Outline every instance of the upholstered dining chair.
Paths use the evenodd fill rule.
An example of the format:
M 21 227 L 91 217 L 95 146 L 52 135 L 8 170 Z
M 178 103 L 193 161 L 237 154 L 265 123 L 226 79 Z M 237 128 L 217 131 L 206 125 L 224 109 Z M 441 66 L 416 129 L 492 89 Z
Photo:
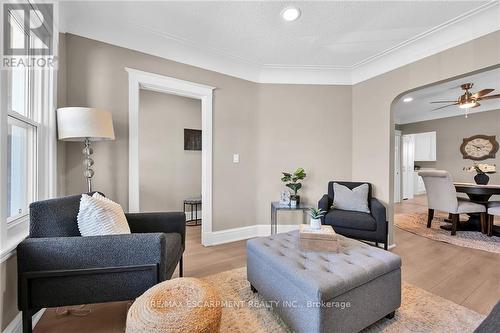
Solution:
M 493 235 L 494 219 L 495 216 L 500 216 L 500 203 L 499 201 L 489 202 L 488 211 L 487 210 L 488 215 L 488 221 L 486 231 L 487 235 L 491 237 Z
M 457 228 L 459 223 L 459 214 L 476 213 L 480 213 L 481 225 L 483 227 L 486 223 L 486 207 L 480 204 L 474 203 L 464 198 L 458 198 L 457 193 L 450 174 L 444 170 L 426 170 L 418 173 L 423 179 L 427 195 L 428 203 L 428 217 L 427 228 L 430 228 L 434 215 L 435 210 L 443 211 L 449 213 L 451 216 L 452 224 L 451 235 L 456 235 Z

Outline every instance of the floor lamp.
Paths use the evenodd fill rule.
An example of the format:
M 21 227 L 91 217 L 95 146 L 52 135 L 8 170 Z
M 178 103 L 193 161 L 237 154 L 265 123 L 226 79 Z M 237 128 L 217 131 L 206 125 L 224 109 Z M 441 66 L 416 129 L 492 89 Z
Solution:
M 92 192 L 92 179 L 94 172 L 92 168 L 94 162 L 91 156 L 93 152 L 91 145 L 92 141 L 115 140 L 112 116 L 110 112 L 93 108 L 79 107 L 66 107 L 57 109 L 58 139 L 64 141 L 79 141 L 84 142 L 84 147 L 82 151 L 84 155 L 83 163 L 85 168 L 84 175 L 86 179 L 88 192 Z

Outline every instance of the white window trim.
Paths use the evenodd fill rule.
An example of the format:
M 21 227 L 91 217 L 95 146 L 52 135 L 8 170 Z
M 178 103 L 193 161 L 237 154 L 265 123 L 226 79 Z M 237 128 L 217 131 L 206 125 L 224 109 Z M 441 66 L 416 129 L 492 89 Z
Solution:
M 38 200 L 56 197 L 57 191 L 57 141 L 56 130 L 57 70 L 51 69 L 43 76 L 44 81 L 43 88 L 45 93 L 44 110 L 49 110 L 40 115 L 39 122 L 31 122 L 37 125 L 37 136 L 36 149 L 38 160 L 36 173 L 37 179 L 36 197 Z M 7 223 L 7 164 L 2 162 L 7 160 L 7 134 L 8 129 L 7 120 L 9 115 L 16 117 L 16 113 L 4 112 L 9 109 L 7 104 L 8 94 L 7 70 L 0 70 L 0 107 L 2 111 L 0 115 L 0 162 L 0 208 L 0 263 L 8 259 L 13 255 L 18 244 L 28 236 L 29 230 L 29 218 L 28 214 L 18 217 Z M 58 33 L 54 31 L 55 42 L 54 47 L 54 56 L 57 57 L 58 47 Z M 4 10 L 0 9 L 1 16 Z M 23 116 L 22 121 L 26 121 Z

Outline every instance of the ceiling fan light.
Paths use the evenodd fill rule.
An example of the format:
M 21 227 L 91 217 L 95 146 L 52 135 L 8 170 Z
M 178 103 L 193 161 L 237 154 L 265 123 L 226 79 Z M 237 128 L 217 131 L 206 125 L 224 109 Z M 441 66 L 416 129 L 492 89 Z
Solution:
M 459 105 L 459 108 L 465 109 L 472 108 L 479 106 L 479 105 L 480 104 L 475 101 L 470 101 Z

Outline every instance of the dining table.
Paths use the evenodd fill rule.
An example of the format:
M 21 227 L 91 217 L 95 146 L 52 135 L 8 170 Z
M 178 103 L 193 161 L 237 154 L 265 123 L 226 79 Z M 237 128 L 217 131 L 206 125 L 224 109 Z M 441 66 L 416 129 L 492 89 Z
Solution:
M 454 185 L 457 192 L 466 194 L 472 202 L 484 205 L 487 209 L 488 203 L 493 195 L 500 195 L 500 185 L 497 184 L 481 185 L 473 183 L 454 182 Z M 471 213 L 468 220 L 465 222 L 459 223 L 457 230 L 476 231 L 481 231 L 480 214 L 475 213 Z M 493 236 L 500 236 L 500 226 L 493 226 Z M 451 225 L 442 226 L 443 229 L 451 229 Z

